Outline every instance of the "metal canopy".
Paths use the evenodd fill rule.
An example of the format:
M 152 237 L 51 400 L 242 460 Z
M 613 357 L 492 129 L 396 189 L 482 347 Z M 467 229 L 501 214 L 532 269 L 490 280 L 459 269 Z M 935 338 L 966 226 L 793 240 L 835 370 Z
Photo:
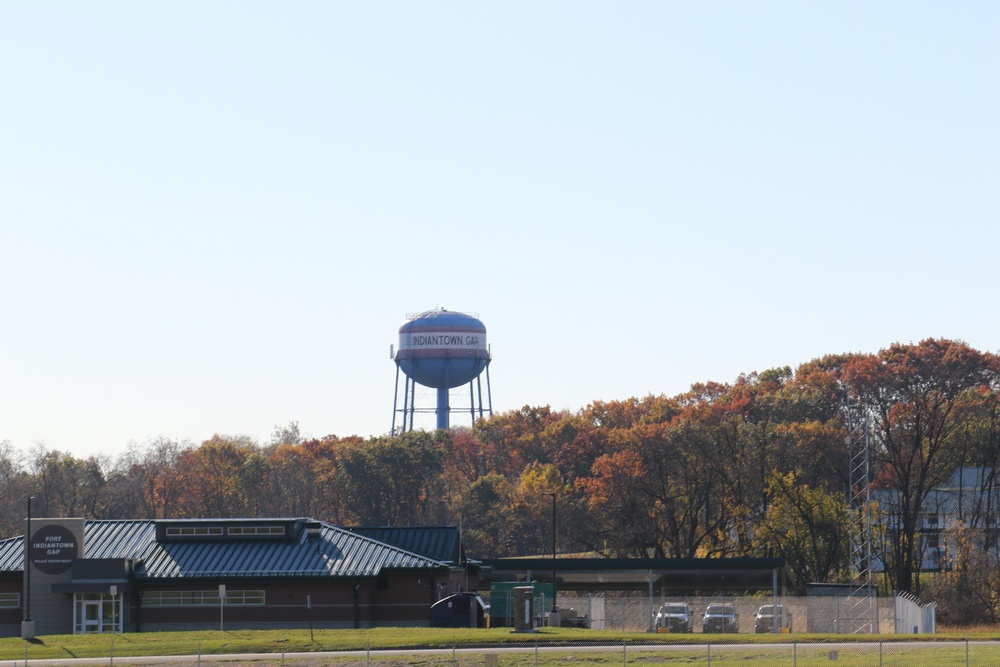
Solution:
M 703 591 L 773 591 L 776 585 L 783 589 L 788 570 L 784 558 L 693 558 L 687 559 L 559 558 L 540 558 L 483 559 L 479 585 L 488 587 L 490 583 L 502 581 L 550 581 L 554 570 L 558 585 L 561 589 L 578 591 L 647 590 L 652 582 L 654 589 L 684 592 Z

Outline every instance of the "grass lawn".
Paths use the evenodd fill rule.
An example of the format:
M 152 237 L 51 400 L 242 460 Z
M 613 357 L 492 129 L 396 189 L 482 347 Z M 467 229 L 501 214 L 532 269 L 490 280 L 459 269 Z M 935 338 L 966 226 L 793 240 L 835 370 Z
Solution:
M 168 655 L 217 655 L 237 653 L 275 654 L 323 651 L 355 651 L 415 648 L 477 648 L 479 665 L 488 649 L 506 646 L 566 646 L 569 654 L 573 644 L 600 644 L 622 647 L 630 662 L 663 662 L 662 653 L 652 654 L 641 647 L 651 644 L 673 645 L 698 644 L 689 653 L 671 652 L 672 664 L 697 664 L 706 651 L 703 644 L 712 641 L 712 664 L 738 660 L 739 656 L 725 646 L 735 644 L 761 645 L 752 651 L 762 656 L 773 650 L 775 665 L 781 662 L 780 656 L 796 654 L 798 665 L 811 664 L 803 660 L 821 660 L 830 665 L 829 649 L 807 645 L 803 642 L 869 642 L 856 651 L 868 655 L 877 648 L 877 637 L 861 636 L 796 634 L 792 635 L 669 635 L 638 633 L 605 632 L 568 628 L 557 629 L 543 628 L 536 633 L 512 633 L 509 628 L 483 629 L 377 628 L 364 630 L 310 630 L 224 631 L 126 633 L 121 635 L 49 635 L 27 641 L 17 638 L 0 638 L 0 660 L 24 661 L 26 650 L 29 659 L 87 658 Z M 910 640 L 933 642 L 948 639 L 978 641 L 1000 640 L 1000 631 L 969 634 L 954 633 L 931 635 L 882 637 L 886 653 L 899 658 L 901 665 L 926 664 L 951 664 L 954 647 L 948 655 L 928 655 L 903 657 L 903 647 L 892 647 L 893 641 Z M 603 657 L 595 655 L 592 659 L 622 664 L 622 654 L 610 653 Z M 851 650 L 836 658 L 841 667 L 850 664 Z M 1000 664 L 999 647 L 990 661 L 981 664 Z M 576 664 L 600 664 L 581 660 L 582 651 L 575 659 Z M 963 648 L 955 659 L 965 665 Z M 420 664 L 418 659 L 403 664 Z M 503 660 L 502 665 L 514 664 Z

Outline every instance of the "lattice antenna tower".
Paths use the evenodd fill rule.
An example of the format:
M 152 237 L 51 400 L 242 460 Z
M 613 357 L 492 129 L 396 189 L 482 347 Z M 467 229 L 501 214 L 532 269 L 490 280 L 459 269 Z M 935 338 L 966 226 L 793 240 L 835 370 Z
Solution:
M 866 413 L 863 421 L 850 430 L 848 437 L 850 464 L 849 494 L 850 498 L 850 561 L 852 569 L 849 595 L 850 619 L 842 619 L 850 633 L 878 633 L 878 621 L 875 589 L 872 583 L 872 545 L 870 471 L 870 438 L 869 419 Z

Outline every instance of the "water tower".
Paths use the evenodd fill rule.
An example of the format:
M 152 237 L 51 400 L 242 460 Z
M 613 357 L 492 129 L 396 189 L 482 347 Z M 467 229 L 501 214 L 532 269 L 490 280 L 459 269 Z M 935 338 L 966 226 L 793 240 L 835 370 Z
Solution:
M 469 408 L 472 423 L 486 414 L 492 415 L 488 368 L 491 358 L 486 337 L 486 328 L 478 318 L 471 314 L 446 310 L 442 308 L 408 316 L 399 329 L 399 346 L 391 355 L 397 365 L 392 428 L 393 433 L 414 429 L 414 413 L 436 413 L 436 429 L 448 429 L 450 420 L 450 390 L 469 384 Z M 437 390 L 435 407 L 417 407 L 416 384 Z M 487 405 L 484 409 L 480 375 L 486 370 Z M 401 410 L 399 406 L 399 384 L 400 370 L 405 376 Z M 401 426 L 397 432 L 397 414 L 402 416 Z

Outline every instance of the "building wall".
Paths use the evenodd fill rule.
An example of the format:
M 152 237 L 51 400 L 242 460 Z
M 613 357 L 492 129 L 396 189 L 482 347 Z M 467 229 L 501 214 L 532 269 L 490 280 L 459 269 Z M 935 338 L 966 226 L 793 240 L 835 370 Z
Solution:
M 20 636 L 20 625 L 24 615 L 24 600 L 22 587 L 23 577 L 6 577 L 0 577 L 0 593 L 13 593 L 19 596 L 18 607 L 0 607 L 0 636 Z
M 28 589 L 27 578 L 30 573 L 30 615 L 35 624 L 35 635 L 73 633 L 73 619 L 72 596 L 65 593 L 54 593 L 51 588 L 54 584 L 67 582 L 72 578 L 71 559 L 85 556 L 84 537 L 84 520 L 71 518 L 38 518 L 31 521 L 30 531 L 25 531 L 28 538 L 28 565 L 25 569 L 24 591 Z
M 377 626 L 430 626 L 430 605 L 437 600 L 433 578 L 426 574 L 398 573 L 374 580 L 338 581 L 312 581 L 300 583 L 259 584 L 249 580 L 226 582 L 227 596 L 241 590 L 264 590 L 265 604 L 244 606 L 231 605 L 146 607 L 141 601 L 148 591 L 203 591 L 217 593 L 218 584 L 189 582 L 170 585 L 142 585 L 142 597 L 136 594 L 131 595 L 130 631 L 158 631 L 204 629 L 253 629 L 301 627 L 330 628 L 365 628 Z

